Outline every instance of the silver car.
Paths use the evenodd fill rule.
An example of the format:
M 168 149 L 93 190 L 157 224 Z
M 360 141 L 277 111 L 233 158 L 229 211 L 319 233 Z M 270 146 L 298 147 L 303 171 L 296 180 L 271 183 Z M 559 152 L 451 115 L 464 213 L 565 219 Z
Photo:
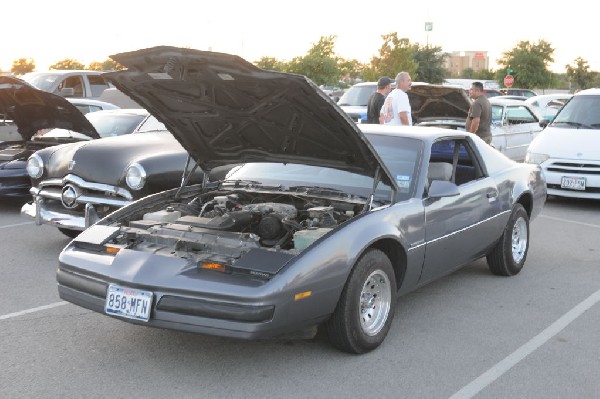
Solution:
M 222 336 L 256 339 L 322 326 L 335 347 L 351 353 L 364 353 L 380 346 L 391 326 L 399 296 L 484 256 L 492 273 L 504 276 L 516 275 L 524 267 L 529 245 L 529 222 L 541 212 L 547 194 L 539 166 L 515 163 L 472 134 L 448 129 L 354 124 L 313 82 L 303 76 L 262 70 L 234 55 L 168 47 L 158 47 L 111 56 L 129 70 L 109 74 L 106 78 L 163 122 L 205 172 L 236 163 L 226 179 L 185 186 L 145 197 L 110 214 L 75 238 L 60 254 L 57 278 L 60 298 L 78 305 L 130 323 Z

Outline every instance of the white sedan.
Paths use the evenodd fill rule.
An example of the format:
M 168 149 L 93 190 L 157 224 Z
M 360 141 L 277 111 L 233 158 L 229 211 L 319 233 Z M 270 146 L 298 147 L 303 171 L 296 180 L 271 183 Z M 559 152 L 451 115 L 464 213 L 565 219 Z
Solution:
M 600 89 L 589 89 L 577 93 L 561 110 L 554 119 L 529 146 L 526 157 L 526 162 L 538 164 L 542 167 L 546 180 L 548 194 L 557 196 L 600 199 Z

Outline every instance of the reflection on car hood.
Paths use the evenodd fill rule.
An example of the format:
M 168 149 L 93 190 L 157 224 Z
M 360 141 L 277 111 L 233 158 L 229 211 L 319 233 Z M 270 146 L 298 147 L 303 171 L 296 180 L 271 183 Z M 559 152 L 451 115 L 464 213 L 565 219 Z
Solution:
M 18 127 L 18 131 L 24 141 L 29 141 L 34 134 L 40 129 L 61 128 L 83 133 L 94 138 L 100 138 L 95 129 L 83 114 L 72 104 L 64 98 L 53 94 L 36 89 L 27 83 L 16 78 L 3 77 L 0 81 L 0 115 L 3 119 L 12 120 Z
M 129 71 L 118 71 L 103 75 L 118 88 L 148 110 L 164 124 L 205 171 L 220 165 L 242 162 L 291 162 L 332 167 L 372 176 L 381 163 L 368 141 L 344 112 L 310 80 L 303 76 L 262 70 L 239 57 L 227 54 L 169 47 L 156 47 L 110 56 L 114 60 L 127 67 Z
M 462 88 L 438 85 L 420 84 L 413 84 L 408 94 L 414 123 L 417 124 L 426 118 L 437 118 L 441 119 L 448 118 L 459 118 L 466 119 L 471 103 L 470 99 Z

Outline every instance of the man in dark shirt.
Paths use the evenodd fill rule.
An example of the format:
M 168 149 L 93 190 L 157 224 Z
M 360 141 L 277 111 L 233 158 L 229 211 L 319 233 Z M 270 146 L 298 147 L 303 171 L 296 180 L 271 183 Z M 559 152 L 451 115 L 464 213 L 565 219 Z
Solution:
M 474 100 L 469 110 L 465 128 L 469 132 L 476 134 L 487 143 L 490 144 L 492 140 L 491 127 L 491 105 L 484 93 L 483 84 L 480 82 L 473 82 L 469 92 L 470 97 Z
M 369 97 L 367 111 L 367 124 L 380 124 L 380 112 L 382 107 L 384 103 L 385 97 L 390 92 L 391 88 L 392 79 L 386 76 L 383 76 L 378 80 L 377 85 L 377 90 Z

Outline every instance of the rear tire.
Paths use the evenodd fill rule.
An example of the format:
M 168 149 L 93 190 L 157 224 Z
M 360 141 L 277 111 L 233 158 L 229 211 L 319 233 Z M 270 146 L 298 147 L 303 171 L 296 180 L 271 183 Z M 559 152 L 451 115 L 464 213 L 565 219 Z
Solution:
M 58 228 L 59 231 L 70 238 L 74 238 L 78 236 L 81 232 L 82 231 L 68 229 L 64 228 Z
M 378 347 L 386 337 L 393 319 L 397 303 L 397 292 L 395 274 L 390 260 L 381 250 L 371 249 L 364 253 L 357 262 L 350 274 L 332 317 L 325 325 L 329 339 L 332 345 L 343 351 L 358 354 L 370 351 Z
M 494 248 L 487 256 L 487 261 L 490 271 L 494 274 L 504 276 L 510 276 L 518 274 L 523 267 L 526 259 L 529 245 L 529 218 L 527 213 L 521 204 L 516 204 L 513 209 L 511 216 L 500 239 Z

